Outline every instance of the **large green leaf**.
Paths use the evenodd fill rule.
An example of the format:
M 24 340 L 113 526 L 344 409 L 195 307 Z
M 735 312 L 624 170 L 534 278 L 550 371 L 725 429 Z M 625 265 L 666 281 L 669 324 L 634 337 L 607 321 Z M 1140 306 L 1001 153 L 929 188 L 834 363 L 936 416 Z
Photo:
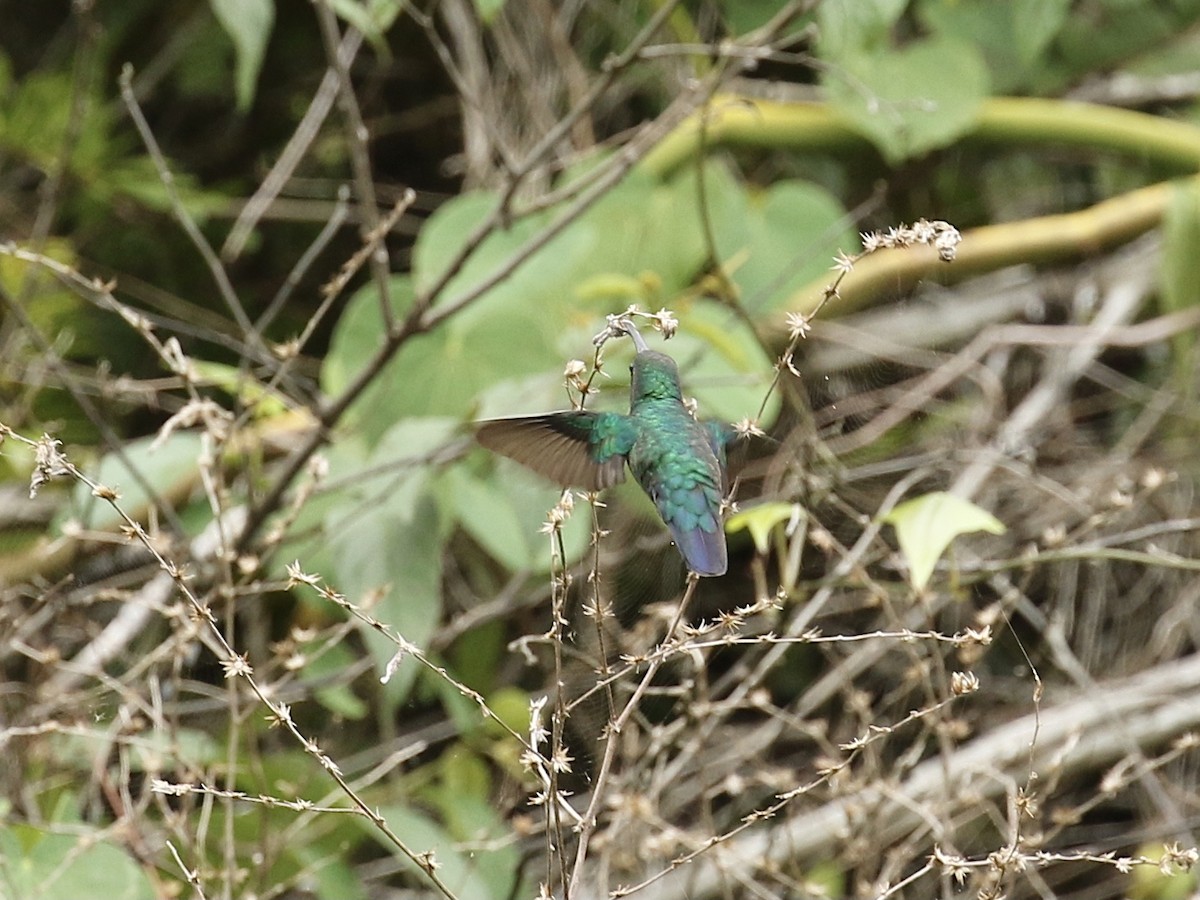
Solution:
M 591 338 L 608 314 L 636 300 L 647 306 L 670 302 L 688 286 L 708 257 L 694 173 L 685 173 L 665 185 L 637 172 L 486 295 L 438 328 L 406 343 L 352 409 L 351 419 L 372 441 L 405 415 L 471 415 L 480 395 L 506 380 L 549 373 L 557 379 L 567 358 L 589 355 Z M 476 193 L 456 198 L 441 207 L 425 226 L 414 249 L 413 276 L 393 278 L 391 292 L 399 316 L 409 310 L 417 293 L 432 287 L 451 264 L 466 235 L 492 208 L 494 197 Z M 339 322 L 322 370 L 322 387 L 332 396 L 343 390 L 379 346 L 383 324 L 376 289 L 370 285 L 355 296 Z M 448 284 L 448 303 L 487 279 L 553 216 L 545 212 L 490 236 Z M 762 374 L 769 366 L 760 355 L 746 355 L 746 341 L 753 336 L 727 318 L 720 326 L 706 330 L 704 339 L 714 350 L 713 361 L 700 363 L 699 375 Z M 708 208 L 731 236 L 739 226 L 725 226 L 728 216 L 738 215 L 740 189 L 719 166 L 706 176 Z M 825 222 L 834 214 L 812 195 L 800 205 Z M 489 414 L 521 411 L 519 395 L 509 395 L 513 408 L 489 404 Z M 746 416 L 753 401 L 742 398 L 724 406 Z M 629 293 L 597 291 L 597 284 L 630 285 Z M 800 223 L 788 214 L 774 225 L 780 232 Z M 811 231 L 805 231 L 795 252 L 802 251 Z M 732 341 L 727 333 L 732 326 L 739 335 Z M 785 188 L 779 203 L 789 199 Z
M 105 456 L 97 468 L 87 471 L 92 480 L 117 491 L 120 496 L 118 503 L 123 510 L 135 518 L 142 516 L 149 507 L 151 497 L 143 484 L 163 498 L 176 501 L 198 481 L 198 458 L 201 451 L 201 435 L 192 431 L 176 431 L 156 447 L 154 437 L 136 439 L 125 444 L 122 455 L 111 453 Z M 76 486 L 74 494 L 74 514 L 90 529 L 105 530 L 117 527 L 123 520 L 110 504 L 93 496 L 87 485 L 81 483 Z
M 978 531 L 1001 534 L 1005 531 L 1004 525 L 989 513 L 966 500 L 944 492 L 934 492 L 897 505 L 883 519 L 895 528 L 901 550 L 909 564 L 911 582 L 918 591 L 923 590 L 932 574 L 937 562 L 951 542 L 960 535 Z
M 370 443 L 377 441 L 394 423 L 407 416 L 442 415 L 466 417 L 479 393 L 499 381 L 537 371 L 561 371 L 562 360 L 553 347 L 556 336 L 553 316 L 539 317 L 536 310 L 511 303 L 512 309 L 495 309 L 449 321 L 433 332 L 419 336 L 405 344 L 352 408 L 348 420 L 362 430 Z M 359 291 L 340 320 L 322 369 L 322 387 L 332 396 L 341 392 L 379 345 L 383 325 L 377 295 L 372 287 Z M 411 279 L 402 276 L 392 279 L 392 295 L 401 314 L 414 297 Z
M 323 848 L 315 847 L 304 841 L 289 843 L 288 852 L 306 874 L 309 882 L 315 882 L 313 889 L 318 900 L 369 900 L 369 896 L 360 876 L 343 848 L 338 848 L 331 852 Z
M 877 52 L 851 52 L 832 61 L 825 80 L 832 101 L 864 135 L 870 139 L 891 164 L 952 143 L 969 129 L 990 87 L 987 72 L 979 53 L 971 44 L 951 38 L 935 37 L 912 43 L 903 49 Z
M 439 867 L 436 873 L 456 897 L 500 900 L 509 896 L 519 865 L 519 858 L 516 848 L 500 838 L 508 836 L 508 830 L 497 819 L 494 813 L 465 797 L 464 799 L 478 814 L 478 820 L 484 827 L 474 835 L 476 841 L 495 841 L 500 847 L 495 850 L 456 850 L 460 841 L 430 817 L 410 806 L 388 805 L 379 808 L 389 826 L 411 850 L 419 854 L 431 851 Z M 396 856 L 401 865 L 415 873 L 419 871 L 413 863 L 397 851 Z
M 1049 55 L 1047 67 L 1053 67 L 1051 76 L 1037 86 L 1043 91 L 1057 91 L 1086 77 L 1118 67 L 1141 54 L 1151 57 L 1157 56 L 1161 49 L 1189 33 L 1200 17 L 1200 3 L 1195 0 L 1176 0 L 1166 3 L 1128 2 L 1124 0 L 1111 0 L 1099 4 L 1093 15 L 1068 15 L 1055 43 L 1054 53 Z
M 688 284 L 705 260 L 701 217 L 694 175 L 687 173 L 665 183 L 636 169 L 583 214 L 520 265 L 509 277 L 489 289 L 485 301 L 468 310 L 460 319 L 485 316 L 494 311 L 519 312 L 558 328 L 585 314 L 571 301 L 583 283 L 598 275 L 620 274 L 638 277 L 652 272 L 664 296 L 672 296 Z M 413 253 L 413 279 L 417 292 L 427 291 L 442 278 L 469 234 L 493 209 L 497 200 L 491 193 L 472 193 L 457 197 L 440 207 L 423 228 Z M 449 303 L 486 281 L 562 212 L 562 206 L 521 219 L 488 237 L 449 282 L 445 293 Z
M 477 12 L 482 22 L 486 25 L 490 25 L 503 9 L 506 0 L 474 0 L 474 4 Z
M 1030 74 L 1042 65 L 1044 54 L 1066 20 L 1071 0 L 1013 0 L 999 3 L 992 0 L 924 0 L 918 8 L 921 19 L 934 33 L 948 37 L 968 41 L 978 48 L 987 62 L 992 83 L 996 90 L 1009 92 L 1026 85 Z
M 777 501 L 753 505 L 730 516 L 726 524 L 726 530 L 730 533 L 735 533 L 741 530 L 748 530 L 759 554 L 765 554 L 769 551 L 771 535 L 778 526 L 788 522 L 796 516 L 799 508 L 798 504 Z
M 421 462 L 423 455 L 446 440 L 453 425 L 449 421 L 415 419 L 402 422 L 385 435 L 366 462 L 363 478 L 345 493 L 345 501 L 331 508 L 325 518 L 325 532 L 334 573 L 332 583 L 355 604 L 376 596 L 380 598 L 369 612 L 415 646 L 425 647 L 441 618 L 442 530 L 438 509 L 430 489 L 431 468 Z M 363 635 L 381 671 L 397 651 L 396 645 L 373 629 L 364 627 Z M 401 695 L 410 687 L 417 668 L 411 663 L 403 667 L 390 684 L 396 695 Z
M 55 834 L 26 825 L 0 826 L 0 897 L 28 900 L 76 900 L 87 897 L 101 897 L 105 900 L 155 900 L 156 891 L 137 862 L 117 847 L 93 834 Z
M 785 179 L 754 195 L 742 195 L 740 206 L 713 220 L 714 236 L 720 258 L 738 287 L 741 301 L 753 315 L 758 316 L 777 308 L 797 290 L 828 271 L 833 258 L 839 250 L 851 253 L 859 247 L 858 235 L 848 224 L 847 214 L 837 199 L 824 189 L 805 181 Z
M 327 0 L 334 12 L 352 26 L 358 29 L 369 39 L 385 50 L 382 41 L 385 32 L 389 30 L 407 3 L 407 0 Z
M 886 47 L 893 27 L 908 5 L 908 0 L 825 0 L 817 7 L 817 20 L 821 55 L 826 58 L 835 58 L 862 51 L 869 52 L 883 51 Z
M 598 251 L 598 232 L 585 217 L 577 220 L 527 258 L 512 274 L 489 289 L 484 300 L 469 307 L 455 319 L 460 323 L 499 309 L 510 312 L 539 313 L 551 322 L 560 321 L 568 311 L 565 302 L 589 261 Z M 423 227 L 413 251 L 413 282 L 417 292 L 428 292 L 440 281 L 461 250 L 468 235 L 495 207 L 497 200 L 493 193 L 478 192 L 461 195 L 442 205 Z M 551 211 L 525 217 L 489 235 L 448 282 L 441 303 L 451 303 L 488 281 L 552 221 Z
M 470 473 L 463 467 L 452 469 L 445 474 L 444 486 L 449 506 L 461 528 L 482 546 L 492 557 L 513 571 L 543 572 L 549 570 L 552 561 L 550 539 L 542 530 L 550 509 L 558 502 L 561 491 L 514 463 L 501 459 L 496 463 L 500 478 L 484 479 Z M 586 504 L 582 503 L 564 525 L 563 541 L 568 563 L 573 562 L 581 557 L 589 542 L 590 514 Z

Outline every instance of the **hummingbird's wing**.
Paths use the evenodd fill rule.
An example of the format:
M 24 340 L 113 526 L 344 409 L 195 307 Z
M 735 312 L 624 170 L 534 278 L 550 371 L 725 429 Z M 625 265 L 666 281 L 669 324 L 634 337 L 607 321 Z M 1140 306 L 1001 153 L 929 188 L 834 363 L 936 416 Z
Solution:
M 709 439 L 710 446 L 719 464 L 723 474 L 727 463 L 726 449 L 737 439 L 738 434 L 732 425 L 718 420 L 705 419 L 701 423 Z
M 560 485 L 580 487 L 593 492 L 624 481 L 626 457 L 636 438 L 636 426 L 630 417 L 614 413 L 596 413 L 584 411 L 567 411 L 545 414 L 488 420 L 479 424 L 475 437 L 484 447 L 514 460 Z

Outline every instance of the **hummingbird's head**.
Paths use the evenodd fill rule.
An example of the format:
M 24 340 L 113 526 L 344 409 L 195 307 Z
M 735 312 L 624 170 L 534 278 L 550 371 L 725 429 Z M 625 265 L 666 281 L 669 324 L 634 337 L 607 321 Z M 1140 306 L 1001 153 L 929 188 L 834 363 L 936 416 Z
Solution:
M 668 399 L 683 400 L 676 363 L 672 358 L 660 352 L 649 350 L 643 350 L 636 355 L 631 366 L 631 402 L 647 399 Z

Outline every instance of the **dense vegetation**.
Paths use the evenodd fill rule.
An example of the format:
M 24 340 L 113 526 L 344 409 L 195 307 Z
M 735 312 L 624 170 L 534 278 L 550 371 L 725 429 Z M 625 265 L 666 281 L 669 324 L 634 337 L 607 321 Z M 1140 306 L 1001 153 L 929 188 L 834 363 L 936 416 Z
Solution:
M 25 3 L 0 32 L 0 898 L 39 898 L 760 897 L 1179 897 L 1194 893 L 1200 721 L 1197 331 L 1200 319 L 1200 9 L 1198 0 L 598 0 L 588 3 L 536 0 L 195 0 L 95 3 Z M 727 576 L 690 580 L 646 498 L 630 483 L 597 495 L 563 492 L 472 442 L 473 420 L 570 406 L 617 409 L 628 403 L 628 341 L 592 338 L 633 306 L 652 346 L 673 355 L 701 415 L 736 423 Z

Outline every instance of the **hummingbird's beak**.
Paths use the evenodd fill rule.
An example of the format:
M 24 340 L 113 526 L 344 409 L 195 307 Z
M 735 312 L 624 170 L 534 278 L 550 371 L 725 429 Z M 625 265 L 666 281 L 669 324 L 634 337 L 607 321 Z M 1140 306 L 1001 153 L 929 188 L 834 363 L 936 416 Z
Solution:
M 621 322 L 622 327 L 625 332 L 632 340 L 638 353 L 645 352 L 649 350 L 648 346 L 633 323 L 626 319 Z

